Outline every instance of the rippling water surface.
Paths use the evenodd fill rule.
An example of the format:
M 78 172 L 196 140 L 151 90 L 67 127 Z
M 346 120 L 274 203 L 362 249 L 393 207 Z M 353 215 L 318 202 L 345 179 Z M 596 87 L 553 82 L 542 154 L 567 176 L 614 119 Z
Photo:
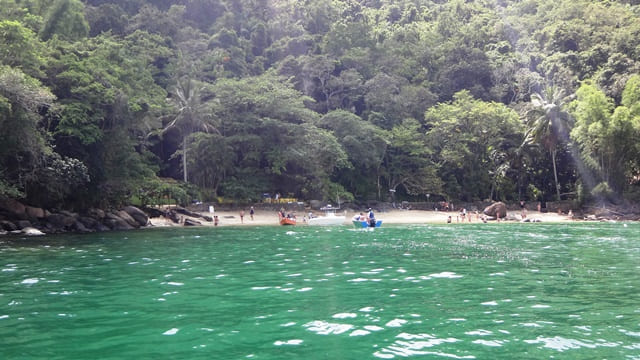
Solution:
M 389 226 L 371 231 L 358 231 L 345 227 L 236 227 L 144 230 L 134 232 L 55 236 L 33 239 L 0 239 L 0 352 L 5 359 L 296 359 L 386 359 L 412 357 L 478 359 L 640 359 L 640 224 L 580 224 L 506 224 Z

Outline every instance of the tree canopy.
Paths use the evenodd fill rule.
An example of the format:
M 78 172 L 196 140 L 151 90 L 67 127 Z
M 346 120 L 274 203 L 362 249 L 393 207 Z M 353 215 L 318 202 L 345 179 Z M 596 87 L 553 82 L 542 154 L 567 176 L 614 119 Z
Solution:
M 429 193 L 456 200 L 544 200 L 576 198 L 581 187 L 594 197 L 605 193 L 612 199 L 640 194 L 640 79 L 640 6 L 637 2 L 582 0 L 468 1 L 404 0 L 354 1 L 144 0 L 5 0 L 0 10 L 0 197 L 22 198 L 34 205 L 68 207 L 107 206 L 155 194 L 178 194 L 183 202 L 190 196 L 212 201 L 221 196 L 239 201 L 256 201 L 265 193 L 279 193 L 307 199 L 387 200 L 391 191 L 398 200 L 417 200 Z

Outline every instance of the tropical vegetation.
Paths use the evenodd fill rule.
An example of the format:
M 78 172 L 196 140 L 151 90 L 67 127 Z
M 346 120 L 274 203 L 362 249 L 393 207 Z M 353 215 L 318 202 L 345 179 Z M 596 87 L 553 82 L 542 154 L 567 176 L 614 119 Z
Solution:
M 222 197 L 239 201 L 257 201 L 267 192 L 305 199 L 387 200 L 392 194 L 397 200 L 451 199 L 463 201 L 493 200 L 640 199 L 640 0 L 362 0 L 3 0 L 0 9 L 0 198 L 17 198 L 35 206 L 70 208 L 120 205 L 134 198 L 147 203 L 164 196 L 187 202 L 193 199 L 213 201 Z

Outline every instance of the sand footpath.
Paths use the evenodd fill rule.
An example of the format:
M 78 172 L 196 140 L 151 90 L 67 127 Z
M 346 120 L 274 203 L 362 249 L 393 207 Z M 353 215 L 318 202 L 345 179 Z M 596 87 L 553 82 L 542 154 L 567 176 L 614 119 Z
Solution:
M 383 220 L 383 224 L 443 224 L 447 222 L 447 217 L 451 215 L 453 224 L 460 224 L 459 213 L 455 212 L 432 211 L 418 210 L 393 210 L 385 212 L 376 212 L 376 218 Z M 239 212 L 225 211 L 215 211 L 215 213 L 203 212 L 198 213 L 210 216 L 217 215 L 219 220 L 218 226 L 245 226 L 268 225 L 279 225 L 278 212 L 272 211 L 256 210 L 252 221 L 247 209 L 245 213 L 243 220 L 241 221 Z M 561 223 L 575 221 L 566 215 L 561 215 L 554 213 L 543 213 L 535 211 L 527 211 L 527 218 L 545 223 Z M 182 226 L 164 218 L 150 218 L 151 226 Z M 519 211 L 508 211 L 507 222 L 519 221 L 521 216 Z M 472 212 L 470 222 L 468 218 L 463 223 L 477 223 L 482 221 Z M 298 221 L 298 225 L 307 226 L 302 217 L 306 215 L 296 213 Z M 203 219 L 193 218 L 195 220 L 201 222 L 203 226 L 214 226 L 213 222 L 204 221 Z M 347 224 L 357 212 L 353 211 L 346 211 Z M 317 216 L 323 216 L 322 212 L 313 212 Z

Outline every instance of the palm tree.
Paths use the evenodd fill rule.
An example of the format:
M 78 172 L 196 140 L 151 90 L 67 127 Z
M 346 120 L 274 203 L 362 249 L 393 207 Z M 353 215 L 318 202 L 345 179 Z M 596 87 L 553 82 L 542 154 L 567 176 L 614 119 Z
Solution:
M 203 102 L 202 93 L 206 85 L 202 83 L 187 77 L 183 77 L 177 81 L 176 85 L 172 90 L 169 100 L 176 109 L 176 113 L 172 116 L 172 120 L 164 127 L 163 132 L 175 128 L 180 131 L 182 138 L 182 157 L 184 181 L 188 182 L 187 157 L 188 139 L 190 135 L 197 131 L 212 132 L 219 132 L 212 122 L 211 113 L 208 109 L 207 103 Z
M 568 142 L 571 123 L 571 118 L 564 108 L 572 99 L 571 95 L 566 97 L 564 89 L 552 86 L 546 87 L 543 93 L 535 93 L 531 95 L 531 103 L 533 107 L 527 114 L 528 121 L 527 123 L 528 127 L 526 137 L 530 143 L 536 143 L 544 147 L 550 154 L 552 160 L 557 199 L 560 200 L 560 186 L 558 182 L 556 159 L 557 150 L 560 144 Z

